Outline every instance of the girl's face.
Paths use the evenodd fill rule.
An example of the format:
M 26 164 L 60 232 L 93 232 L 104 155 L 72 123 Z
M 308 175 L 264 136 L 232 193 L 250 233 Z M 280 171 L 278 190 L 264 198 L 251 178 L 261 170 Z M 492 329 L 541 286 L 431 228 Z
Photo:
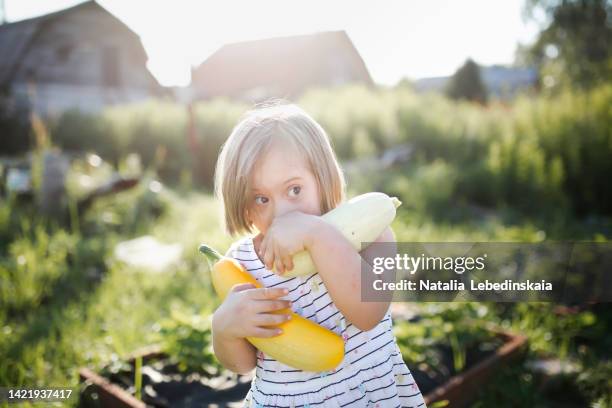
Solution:
M 264 235 L 275 217 L 294 211 L 315 215 L 321 215 L 320 204 L 321 200 L 317 182 L 305 161 L 288 141 L 280 139 L 273 142 L 266 153 L 257 164 L 251 176 L 251 185 L 253 189 L 249 193 L 247 208 L 247 219 Z

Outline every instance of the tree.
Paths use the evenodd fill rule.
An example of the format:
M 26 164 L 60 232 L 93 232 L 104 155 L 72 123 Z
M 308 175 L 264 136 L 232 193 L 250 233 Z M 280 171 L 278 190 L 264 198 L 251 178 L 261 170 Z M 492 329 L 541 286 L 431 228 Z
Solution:
M 406 77 L 403 77 L 396 83 L 395 88 L 400 89 L 402 88 L 414 90 L 414 85 L 413 81 L 412 81 Z
M 543 27 L 534 44 L 523 48 L 518 57 L 524 61 L 539 66 L 544 86 L 567 85 L 588 88 L 609 80 L 612 76 L 612 49 L 610 45 L 612 38 L 612 3 L 608 0 L 526 0 L 524 11 L 526 19 L 538 22 Z M 545 19 L 538 19 L 539 14 Z
M 447 96 L 453 99 L 464 99 L 481 103 L 486 103 L 487 97 L 487 92 L 486 87 L 481 79 L 479 66 L 471 59 L 468 59 L 455 73 L 450 80 L 447 86 L 446 91 Z

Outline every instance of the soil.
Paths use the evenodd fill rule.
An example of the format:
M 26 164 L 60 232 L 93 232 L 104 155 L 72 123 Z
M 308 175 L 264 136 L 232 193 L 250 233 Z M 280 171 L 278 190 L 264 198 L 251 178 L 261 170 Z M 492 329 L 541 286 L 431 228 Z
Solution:
M 177 365 L 167 356 L 159 356 L 149 359 L 144 356 L 142 367 L 142 401 L 149 407 L 163 408 L 168 407 L 184 408 L 207 407 L 229 408 L 240 407 L 250 387 L 252 375 L 239 375 L 226 371 L 214 377 L 193 373 L 181 373 Z M 101 374 L 112 383 L 117 385 L 133 396 L 135 392 L 133 366 L 128 370 L 124 369 L 113 373 L 104 372 Z M 97 406 L 84 391 L 80 404 L 80 408 L 88 408 Z
M 149 359 L 145 357 L 142 366 L 142 399 L 148 407 L 163 408 L 169 407 L 184 408 L 207 407 L 241 407 L 243 400 L 249 389 L 253 373 L 249 375 L 237 375 L 226 371 L 218 376 L 212 377 L 195 373 L 181 373 L 177 365 L 166 356 L 156 356 Z M 435 388 L 443 384 L 456 373 L 453 367 L 453 358 L 451 348 L 443 346 L 437 346 L 436 352 L 441 362 L 440 367 L 409 367 L 421 391 L 425 395 Z M 489 343 L 481 343 L 468 349 L 466 353 L 466 370 L 494 353 L 496 348 L 500 346 L 503 341 L 495 339 Z M 102 375 L 134 396 L 134 382 L 133 365 L 129 368 L 110 373 L 106 370 Z M 81 408 L 89 408 L 94 406 L 85 392 L 82 397 Z

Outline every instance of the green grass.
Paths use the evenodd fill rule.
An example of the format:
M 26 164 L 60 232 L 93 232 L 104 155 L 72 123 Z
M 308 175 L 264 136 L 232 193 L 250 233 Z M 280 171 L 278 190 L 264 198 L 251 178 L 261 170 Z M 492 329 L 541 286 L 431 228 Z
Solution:
M 224 251 L 230 243 L 218 226 L 218 206 L 209 196 L 195 194 L 179 197 L 167 191 L 172 204 L 168 212 L 151 227 L 151 233 L 163 242 L 181 242 L 184 246 L 184 256 L 180 264 L 159 274 L 127 267 L 111 259 L 109 251 L 98 253 L 101 259 L 89 260 L 94 263 L 101 262 L 104 268 L 101 279 L 93 282 L 82 276 L 88 273 L 87 269 L 70 268 L 66 263 L 59 262 L 55 265 L 66 278 L 71 289 L 61 286 L 42 297 L 37 306 L 15 314 L 4 309 L 0 313 L 0 360 L 0 383 L 4 386 L 17 385 L 40 386 L 51 385 L 76 387 L 78 383 L 78 366 L 87 366 L 97 370 L 114 358 L 120 357 L 148 344 L 161 342 L 158 321 L 170 315 L 173 308 L 183 308 L 207 314 L 213 309 L 214 300 L 206 267 L 197 252 L 198 244 L 203 241 Z M 106 244 L 109 248 L 121 238 L 111 231 L 106 238 Z M 96 237 L 80 237 L 82 246 L 95 241 Z
M 217 152 L 246 106 L 220 100 L 198 104 L 194 109 L 199 141 L 204 147 L 196 158 L 185 140 L 188 113 L 178 105 L 156 101 L 110 109 L 98 117 L 69 111 L 45 132 L 47 143 L 71 149 L 96 151 L 103 159 L 119 162 L 117 168 L 123 175 L 137 175 L 147 168 L 140 187 L 111 198 L 101 199 L 85 214 L 70 213 L 66 225 L 42 218 L 31 205 L 0 199 L 0 386 L 78 386 L 78 367 L 87 366 L 97 371 L 106 364 L 151 343 L 164 343 L 181 358 L 193 358 L 193 350 L 178 350 L 186 339 L 171 330 L 184 324 L 189 340 L 203 345 L 208 339 L 206 323 L 192 316 L 208 317 L 216 304 L 205 263 L 196 250 L 202 241 L 224 252 L 232 240 L 221 229 L 219 204 L 209 194 L 191 190 L 191 185 L 211 185 Z M 353 86 L 332 90 L 311 90 L 297 102 L 326 128 L 338 157 L 347 161 L 381 153 L 401 142 L 415 148 L 409 163 L 382 170 L 347 174 L 350 196 L 369 191 L 383 191 L 396 196 L 403 202 L 393 226 L 398 242 L 591 240 L 603 242 L 612 238 L 611 206 L 609 183 L 611 142 L 609 128 L 611 83 L 588 92 L 563 92 L 558 96 L 520 97 L 509 106 L 455 103 L 437 95 L 418 95 L 409 89 L 371 90 Z M 530 337 L 529 359 L 544 355 L 577 360 L 585 370 L 577 387 L 595 402 L 607 384 L 610 317 L 603 313 L 555 318 L 549 306 L 518 306 L 505 309 L 491 306 L 487 318 Z M 185 249 L 180 263 L 158 274 L 129 267 L 113 260 L 112 252 L 118 242 L 149 234 L 164 243 L 180 243 Z M 87 181 L 96 184 L 109 178 L 115 166 L 79 160 L 66 180 L 73 201 L 87 193 Z M 507 375 L 528 385 L 515 394 L 526 406 L 541 402 L 530 398 L 537 388 L 532 375 L 519 365 Z M 482 406 L 490 406 L 506 389 L 503 377 L 480 400 Z M 164 181 L 178 184 L 177 190 L 148 188 L 155 172 Z M 34 160 L 34 187 L 40 187 L 41 162 Z M 194 369 L 202 364 L 182 364 Z M 588 339 L 583 345 L 574 338 Z M 455 365 L 463 365 L 459 355 Z
M 4 225 L 4 233 L 10 230 L 16 238 L 3 249 L 1 256 L 5 265 L 13 265 L 28 247 L 37 263 L 47 259 L 42 247 L 54 245 L 67 251 L 53 258 L 38 273 L 51 275 L 45 289 L 38 288 L 39 281 L 26 281 L 24 287 L 30 286 L 33 291 L 25 304 L 4 305 L 0 313 L 0 383 L 4 386 L 78 386 L 78 367 L 85 366 L 97 371 L 109 362 L 126 355 L 143 346 L 164 341 L 160 323 L 177 311 L 208 316 L 218 302 L 213 295 L 206 265 L 197 251 L 198 244 L 205 242 L 222 251 L 226 250 L 232 240 L 221 231 L 219 204 L 208 194 L 193 192 L 182 194 L 164 188 L 158 197 L 151 198 L 146 191 L 127 193 L 114 199 L 102 200 L 82 221 L 78 232 L 51 226 L 51 232 L 42 232 L 7 221 Z M 416 208 L 407 208 L 400 211 L 393 225 L 398 241 L 452 241 L 501 240 L 536 241 L 542 238 L 542 227 L 534 221 L 498 212 L 489 213 L 486 217 L 469 216 L 469 211 L 453 217 L 433 216 Z M 111 258 L 112 250 L 118 241 L 149 233 L 164 243 L 181 243 L 185 249 L 180 263 L 158 274 L 127 267 Z M 587 238 L 598 232 L 577 223 L 567 226 Z M 157 218 L 147 213 L 158 201 L 163 203 L 164 212 Z M 529 325 L 535 340 L 544 335 Z M 547 239 L 564 233 L 560 231 L 546 232 Z M 114 216 L 102 216 L 112 211 Z

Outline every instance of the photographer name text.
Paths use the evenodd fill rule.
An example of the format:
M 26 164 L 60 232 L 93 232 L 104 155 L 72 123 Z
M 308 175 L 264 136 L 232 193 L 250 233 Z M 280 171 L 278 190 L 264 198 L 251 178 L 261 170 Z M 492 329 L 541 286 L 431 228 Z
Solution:
M 458 280 L 440 281 L 426 279 L 417 281 L 412 281 L 404 279 L 397 282 L 388 282 L 378 279 L 373 282 L 373 288 L 378 291 L 393 291 L 397 290 L 410 291 L 462 291 L 466 289 L 465 283 Z M 515 281 L 507 279 L 501 282 L 496 282 L 487 280 L 481 281 L 470 280 L 470 290 L 475 291 L 552 291 L 553 287 L 552 283 L 542 280 L 538 282 L 529 280 L 523 281 Z

